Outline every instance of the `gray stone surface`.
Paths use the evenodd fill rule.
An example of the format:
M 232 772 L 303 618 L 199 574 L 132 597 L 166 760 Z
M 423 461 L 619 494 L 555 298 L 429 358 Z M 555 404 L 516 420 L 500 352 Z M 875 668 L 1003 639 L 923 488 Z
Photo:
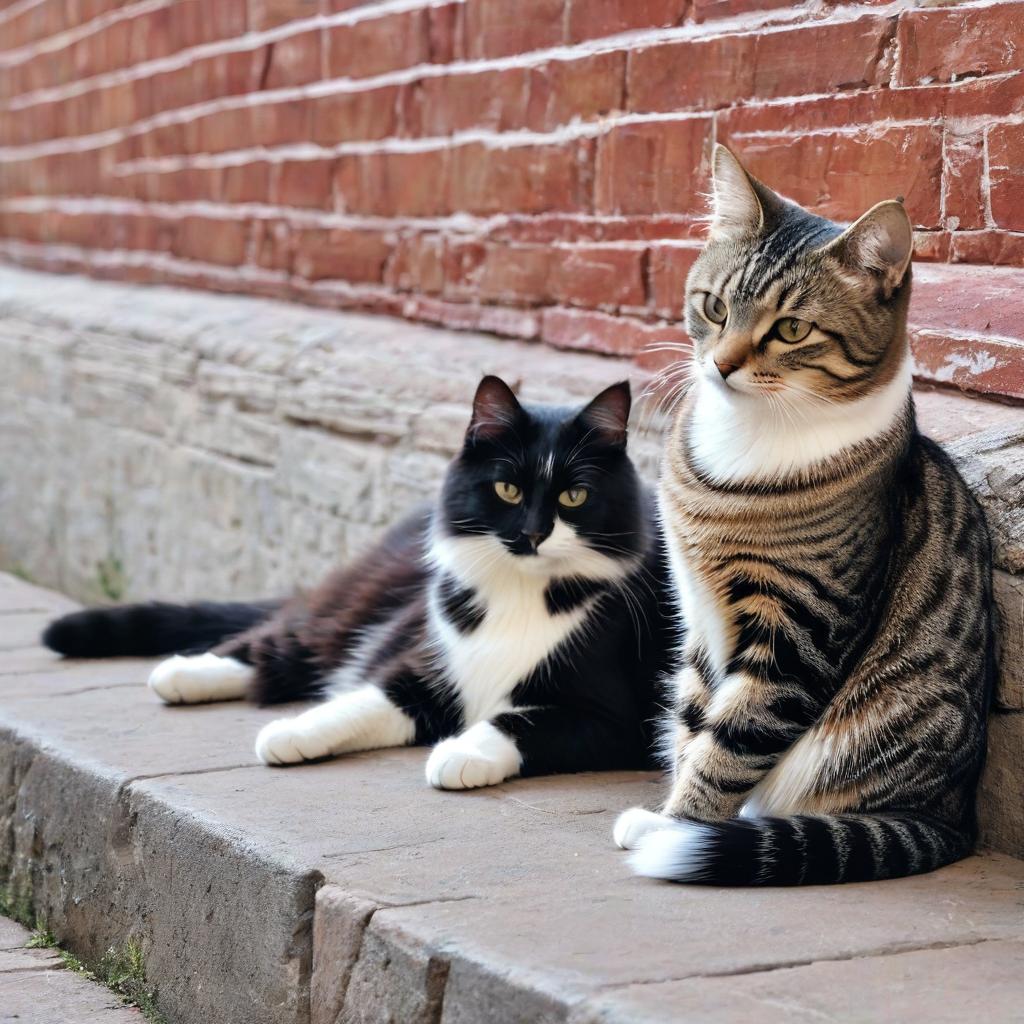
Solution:
M 112 663 L 94 663 L 92 689 L 75 692 L 0 689 L 0 876 L 27 895 L 61 940 L 89 959 L 132 936 L 143 944 L 148 975 L 172 1024 L 255 1022 L 478 1024 L 729 1021 L 763 1004 L 766 1021 L 785 1012 L 784 979 L 792 973 L 797 990 L 793 1019 L 934 1020 L 932 991 L 946 968 L 928 955 L 990 949 L 994 957 L 973 975 L 957 975 L 957 1008 L 973 994 L 999 1012 L 1019 999 L 1019 973 L 1011 976 L 1004 963 L 1024 936 L 1024 862 L 995 854 L 980 855 L 928 876 L 871 885 L 766 891 L 667 886 L 630 877 L 609 835 L 620 808 L 657 801 L 661 782 L 651 773 L 619 773 L 518 781 L 475 793 L 439 793 L 424 785 L 422 750 L 369 753 L 328 763 L 275 771 L 251 763 L 251 737 L 268 714 L 239 704 L 176 710 L 158 706 L 141 685 L 143 662 L 126 666 L 141 682 L 103 685 Z M 0 590 L 0 640 L 31 642 L 19 611 L 17 585 Z M 844 970 L 861 1003 L 843 1002 Z M 63 674 L 52 664 L 35 679 L 42 686 Z M 892 1000 L 896 1015 L 888 1018 L 878 1009 Z
M 125 1024 L 143 1024 L 143 1016 L 138 1010 L 124 1006 L 114 994 L 102 986 L 63 968 L 57 955 L 51 950 L 22 948 L 0 951 L 0 1024 Z M 13 922 L 0 918 L 0 943 L 15 926 Z
M 661 1024 L 671 1020 L 725 1024 L 815 1024 L 838 1021 L 865 1024 L 905 1024 L 910 1021 L 953 1024 L 984 1020 L 993 1024 L 1010 1024 L 1024 1019 L 1021 995 L 1021 974 L 1024 963 L 1024 944 L 1018 941 L 997 942 L 809 964 L 736 977 L 716 977 L 627 988 L 592 1001 L 571 1016 L 569 1024 Z

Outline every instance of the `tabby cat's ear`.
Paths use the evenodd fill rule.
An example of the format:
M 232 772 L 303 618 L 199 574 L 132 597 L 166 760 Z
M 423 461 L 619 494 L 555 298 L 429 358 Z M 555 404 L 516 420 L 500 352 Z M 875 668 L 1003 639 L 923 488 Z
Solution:
M 738 240 L 759 235 L 771 224 L 783 201 L 772 190 L 748 174 L 736 156 L 725 145 L 715 144 L 712 161 L 713 177 L 712 210 L 710 233 L 712 239 Z
M 824 251 L 833 255 L 845 265 L 879 279 L 887 298 L 902 283 L 911 261 L 913 246 L 913 235 L 911 222 L 902 202 L 898 200 L 888 200 L 876 204 L 840 235 L 826 246 Z
M 625 447 L 627 440 L 627 426 L 631 405 L 631 394 L 629 381 L 622 381 L 608 387 L 599 394 L 579 413 L 577 420 L 583 426 L 590 436 L 602 444 L 612 447 Z
M 492 438 L 500 435 L 515 425 L 522 410 L 517 398 L 510 387 L 497 376 L 487 375 L 479 383 L 473 401 L 472 415 L 466 436 L 467 441 Z

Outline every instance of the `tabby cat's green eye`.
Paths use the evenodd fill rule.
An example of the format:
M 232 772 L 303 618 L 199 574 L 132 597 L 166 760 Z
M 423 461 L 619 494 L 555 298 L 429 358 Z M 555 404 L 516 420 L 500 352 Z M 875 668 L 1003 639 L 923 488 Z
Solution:
M 503 481 L 497 481 L 494 485 L 495 491 L 502 500 L 510 504 L 519 504 L 522 500 L 522 490 L 516 485 L 512 483 Z
M 724 302 L 718 297 L 708 292 L 705 296 L 703 307 L 703 311 L 706 318 L 711 322 L 719 325 L 724 324 L 728 316 L 728 310 Z
M 810 322 L 795 318 L 784 318 L 776 322 L 776 330 L 780 338 L 787 343 L 794 343 L 804 340 L 809 334 L 813 326 Z
M 558 498 L 559 503 L 565 507 L 572 508 L 580 507 L 587 499 L 588 495 L 588 491 L 582 487 L 574 487 L 561 492 Z

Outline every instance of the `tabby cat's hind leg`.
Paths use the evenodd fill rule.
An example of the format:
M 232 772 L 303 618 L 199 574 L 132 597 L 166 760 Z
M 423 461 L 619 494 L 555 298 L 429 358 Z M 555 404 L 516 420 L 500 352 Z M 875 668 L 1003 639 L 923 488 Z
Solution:
M 164 702 L 171 704 L 235 700 L 244 698 L 254 675 L 253 667 L 231 657 L 224 657 L 209 653 L 192 656 L 176 655 L 162 661 L 153 669 L 148 680 L 149 687 Z
M 415 739 L 416 727 L 412 719 L 392 703 L 381 689 L 371 684 L 335 697 L 297 716 L 274 720 L 258 732 L 256 743 L 256 754 L 263 763 L 269 765 L 285 765 L 353 752 L 408 745 Z

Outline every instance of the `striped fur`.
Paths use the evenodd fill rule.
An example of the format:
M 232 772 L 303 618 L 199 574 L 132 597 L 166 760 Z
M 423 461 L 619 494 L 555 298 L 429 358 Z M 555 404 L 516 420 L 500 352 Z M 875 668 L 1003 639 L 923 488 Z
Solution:
M 944 451 L 917 432 L 909 381 L 906 311 L 910 293 L 910 227 L 900 205 L 882 203 L 846 232 L 774 196 L 720 147 L 716 153 L 716 181 L 726 182 L 707 246 L 688 281 L 694 383 L 667 439 L 661 493 L 662 517 L 688 631 L 668 736 L 674 781 L 661 819 L 634 811 L 617 828 L 640 874 L 675 880 L 724 884 L 804 884 L 889 878 L 934 869 L 969 853 L 975 837 L 975 790 L 985 751 L 986 716 L 994 673 L 990 543 L 982 512 Z M 786 317 L 788 332 L 807 336 L 786 343 L 778 325 Z

